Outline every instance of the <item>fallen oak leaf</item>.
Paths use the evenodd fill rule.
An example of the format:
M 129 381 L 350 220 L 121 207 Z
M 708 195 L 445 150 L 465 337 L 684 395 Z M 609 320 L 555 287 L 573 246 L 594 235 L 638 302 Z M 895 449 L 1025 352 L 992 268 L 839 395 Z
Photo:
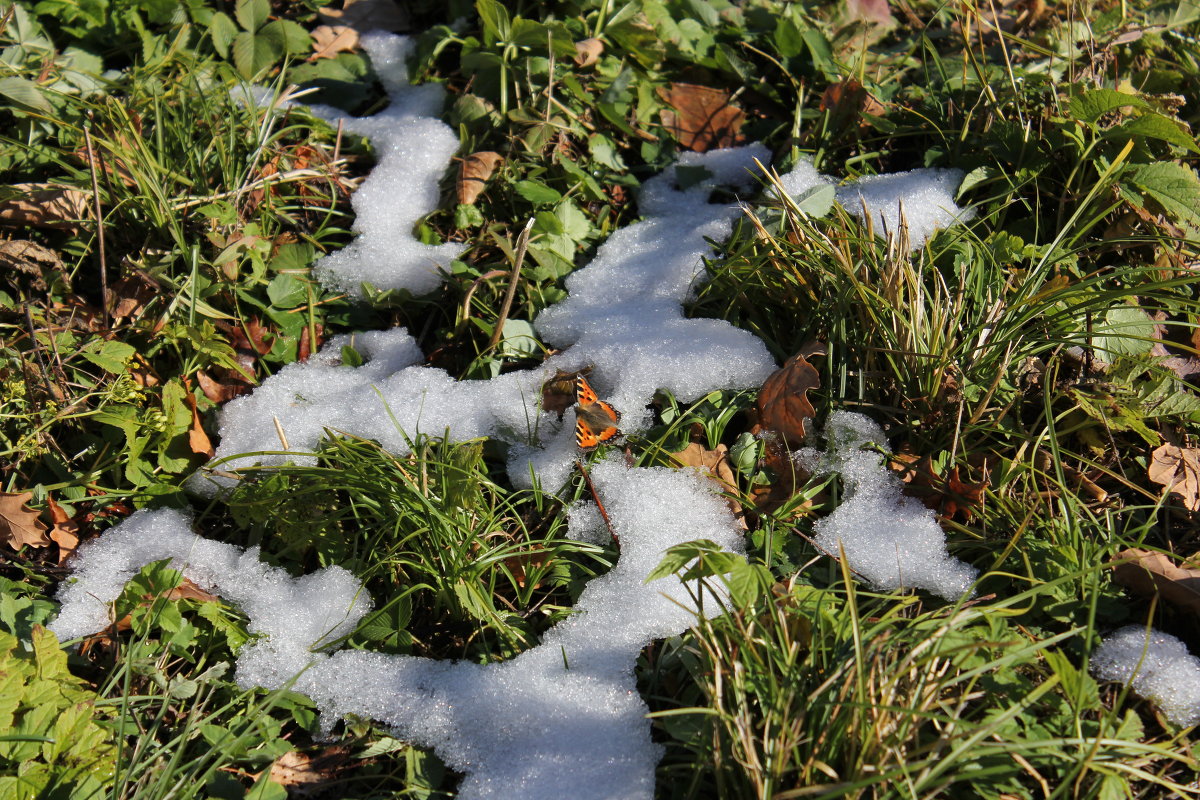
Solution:
M 503 159 L 501 155 L 493 151 L 481 151 L 469 155 L 460 162 L 456 186 L 458 202 L 463 205 L 474 205 L 485 185 Z
M 324 58 L 336 58 L 340 52 L 353 52 L 359 46 L 359 33 L 355 28 L 345 25 L 321 25 L 312 30 L 311 35 L 313 42 L 313 53 L 307 60 L 314 61 Z
M 698 152 L 730 147 L 743 141 L 740 130 L 745 118 L 743 110 L 731 101 L 730 91 L 700 85 L 683 83 L 671 83 L 669 88 L 657 90 L 659 94 L 670 107 L 660 112 L 663 124 L 675 137 L 684 148 Z
M 1195 613 L 1200 613 L 1200 569 L 1188 569 L 1176 565 L 1172 559 L 1163 553 L 1136 548 L 1120 551 L 1116 556 L 1123 561 L 1114 567 L 1114 580 L 1137 594 L 1144 596 L 1159 596 L 1165 601 Z
M 1200 510 L 1200 449 L 1192 448 L 1181 448 L 1176 445 L 1168 443 L 1153 450 L 1147 470 L 1149 481 L 1165 486 L 1165 492 L 1174 497 L 1189 511 L 1194 512 Z
M 48 546 L 52 541 L 47 535 L 48 527 L 39 518 L 40 512 L 29 509 L 25 504 L 34 496 L 31 491 L 18 493 L 0 492 L 0 540 L 16 551 L 26 545 L 37 548 Z

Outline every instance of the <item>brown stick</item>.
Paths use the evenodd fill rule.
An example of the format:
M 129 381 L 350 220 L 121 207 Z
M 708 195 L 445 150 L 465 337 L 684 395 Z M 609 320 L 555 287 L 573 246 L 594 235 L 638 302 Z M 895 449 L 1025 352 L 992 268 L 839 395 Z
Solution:
M 614 541 L 619 549 L 620 545 L 619 538 L 613 526 L 605 508 L 591 479 L 589 473 L 581 460 L 577 460 L 577 465 L 579 469 L 603 519 Z
M 489 350 L 494 349 L 498 344 L 502 334 L 503 326 L 511 309 L 515 294 L 520 273 L 527 248 L 531 230 L 535 220 L 531 217 L 527 222 L 518 239 L 517 249 L 514 268 L 511 273 L 508 289 L 503 303 L 492 335 L 488 345 Z
M 90 134 L 90 126 L 84 126 L 85 142 L 88 156 L 93 197 L 93 207 L 97 228 L 100 268 L 101 302 L 106 327 L 111 327 L 111 320 L 108 307 L 109 297 L 107 278 L 106 253 L 103 218 L 101 212 L 95 155 Z

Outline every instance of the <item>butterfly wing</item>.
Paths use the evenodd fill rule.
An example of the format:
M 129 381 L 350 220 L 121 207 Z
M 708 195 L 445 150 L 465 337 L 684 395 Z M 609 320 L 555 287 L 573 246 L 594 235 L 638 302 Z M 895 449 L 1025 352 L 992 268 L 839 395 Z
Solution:
M 576 381 L 576 415 L 577 419 L 575 432 L 577 444 L 582 450 L 588 451 L 619 436 L 618 424 L 620 419 L 620 413 L 608 403 L 601 400 L 584 377 L 579 376 Z

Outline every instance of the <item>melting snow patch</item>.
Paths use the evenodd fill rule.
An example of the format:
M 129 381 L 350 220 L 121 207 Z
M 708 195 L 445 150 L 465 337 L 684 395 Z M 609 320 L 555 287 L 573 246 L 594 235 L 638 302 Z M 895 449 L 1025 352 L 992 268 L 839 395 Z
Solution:
M 568 277 L 569 298 L 539 315 L 536 328 L 550 342 L 568 349 L 534 369 L 508 373 L 488 381 L 456 381 L 442 370 L 416 365 L 420 355 L 412 339 L 401 330 L 359 336 L 354 342 L 369 361 L 359 369 L 337 365 L 346 336 L 327 344 L 318 359 L 286 367 L 247 397 L 231 402 L 222 415 L 217 459 L 231 457 L 222 468 L 305 460 L 306 456 L 280 454 L 234 458 L 238 454 L 281 450 L 275 419 L 291 447 L 301 452 L 315 450 L 326 428 L 379 441 L 392 453 L 408 453 L 408 439 L 419 433 L 461 440 L 489 435 L 510 444 L 509 476 L 519 486 L 529 486 L 531 466 L 544 487 L 555 491 L 565 482 L 577 455 L 572 426 L 540 410 L 541 386 L 558 369 L 573 371 L 592 367 L 592 383 L 622 414 L 623 431 L 645 430 L 651 420 L 647 406 L 658 389 L 670 390 L 681 402 L 690 402 L 713 390 L 758 386 L 776 367 L 760 339 L 721 320 L 684 318 L 682 306 L 703 274 L 703 258 L 711 251 L 708 241 L 728 237 L 738 206 L 708 203 L 709 194 L 718 186 L 750 187 L 754 158 L 766 159 L 766 149 L 755 146 L 685 156 L 679 164 L 707 169 L 712 177 L 686 190 L 676 189 L 674 168 L 646 182 L 641 197 L 649 218 L 614 233 L 600 248 L 593 262 Z M 188 485 L 200 493 L 212 493 L 212 482 L 198 476 Z
M 407 37 L 371 32 L 360 39 L 391 102 L 386 108 L 372 117 L 357 118 L 328 107 L 313 107 L 313 111 L 333 124 L 342 123 L 346 129 L 370 138 L 378 162 L 350 199 L 356 215 L 354 228 L 360 235 L 349 246 L 319 260 L 314 274 L 326 285 L 359 297 L 365 281 L 380 289 L 406 289 L 418 295 L 428 293 L 441 285 L 438 267 L 445 267 L 466 249 L 462 243 L 427 245 L 415 238 L 412 231 L 420 219 L 439 207 L 439 180 L 460 144 L 454 130 L 438 118 L 443 100 L 443 89 L 437 85 L 410 86 L 405 63 L 411 42 Z
M 907 225 L 911 248 L 920 249 L 937 230 L 971 218 L 973 211 L 960 209 L 955 202 L 953 194 L 963 179 L 963 171 L 955 169 L 919 169 L 909 172 L 863 177 L 838 189 L 837 200 L 848 211 L 862 220 L 869 214 L 877 231 L 894 234 L 899 232 L 902 218 Z
M 242 686 L 282 687 L 299 672 L 293 688 L 308 695 L 321 707 L 327 727 L 348 712 L 391 724 L 399 736 L 434 749 L 447 764 L 465 774 L 459 798 L 629 799 L 653 797 L 655 769 L 662 748 L 651 741 L 647 706 L 637 693 L 634 669 L 640 651 L 653 640 L 684 632 L 700 613 L 709 617 L 723 611 L 722 598 L 672 576 L 646 584 L 644 580 L 670 546 L 699 538 L 710 539 L 729 551 L 743 552 L 740 531 L 728 507 L 699 475 L 662 468 L 630 468 L 616 460 L 594 464 L 591 475 L 622 545 L 618 562 L 609 573 L 590 582 L 576 604 L 577 613 L 548 631 L 536 647 L 507 662 L 485 665 L 355 651 L 313 653 L 312 644 L 346 635 L 370 607 L 370 599 L 351 575 L 336 566 L 296 579 L 259 561 L 256 553 L 204 539 L 191 533 L 187 517 L 175 511 L 141 512 L 79 551 L 73 562 L 76 580 L 59 591 L 63 607 L 51 629 L 64 639 L 99 631 L 109 624 L 107 608 L 139 566 L 167 557 L 196 583 L 241 606 L 262 638 L 242 650 L 236 677 Z M 598 514 L 586 505 L 573 509 L 570 525 L 576 534 L 594 535 Z
M 1134 625 L 1121 628 L 1106 639 L 1092 655 L 1091 668 L 1099 679 L 1128 683 L 1136 694 L 1155 702 L 1170 721 L 1177 725 L 1188 726 L 1200 723 L 1200 659 L 1190 654 L 1182 641 L 1171 635 Z
M 932 512 L 918 500 L 902 495 L 902 481 L 881 464 L 878 453 L 861 449 L 868 444 L 886 447 L 886 438 L 877 424 L 858 413 L 836 412 L 830 416 L 824 432 L 829 449 L 823 454 L 806 447 L 798 456 L 806 468 L 815 473 L 838 472 L 841 476 L 846 497 L 834 512 L 814 525 L 817 545 L 836 556 L 843 550 L 849 566 L 880 591 L 892 591 L 900 588 L 919 587 L 953 602 L 968 591 L 978 571 L 947 553 L 945 535 Z

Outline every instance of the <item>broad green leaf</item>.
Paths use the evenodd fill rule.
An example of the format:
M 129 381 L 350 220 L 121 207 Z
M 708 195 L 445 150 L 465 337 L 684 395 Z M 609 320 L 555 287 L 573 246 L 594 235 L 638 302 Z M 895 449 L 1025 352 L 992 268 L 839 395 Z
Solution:
M 244 31 L 253 33 L 263 25 L 270 13 L 270 5 L 269 0 L 237 0 L 235 7 L 235 16 Z
M 533 327 L 528 321 L 510 318 L 505 320 L 502 332 L 502 338 L 500 348 L 502 355 L 518 358 L 528 358 L 538 356 L 543 349 L 541 344 L 537 337 Z
M 274 37 L 242 32 L 234 40 L 232 50 L 234 63 L 240 75 L 248 80 L 254 79 L 260 73 L 275 64 L 282 55 L 282 49 Z
M 136 348 L 131 345 L 122 342 L 95 340 L 79 351 L 82 357 L 111 373 L 117 374 L 123 372 L 127 362 L 136 352 Z
M 14 105 L 40 113 L 49 114 L 52 110 L 49 102 L 46 98 L 43 90 L 35 83 L 27 79 L 14 76 L 0 78 L 0 95 L 8 99 Z
M 216 12 L 211 18 L 208 26 L 209 34 L 215 50 L 225 59 L 229 58 L 231 45 L 238 34 L 238 28 L 232 19 L 223 12 Z
M 1190 168 L 1175 162 L 1160 162 L 1151 164 L 1143 164 L 1131 169 L 1128 175 L 1130 182 L 1140 190 L 1143 196 L 1152 199 L 1177 220 L 1195 225 L 1200 225 L 1200 181 Z
M 312 51 L 312 40 L 307 31 L 296 22 L 288 20 L 276 20 L 264 25 L 257 35 L 268 37 L 273 40 L 280 51 L 288 55 L 303 55 Z
M 1093 124 L 1103 115 L 1120 108 L 1127 107 L 1144 110 L 1150 108 L 1149 104 L 1140 97 L 1106 88 L 1099 88 L 1086 91 L 1071 98 L 1067 108 L 1073 118 Z
M 290 273 L 281 273 L 271 280 L 267 287 L 267 294 L 273 306 L 279 309 L 291 309 L 307 301 L 308 295 L 307 284 Z
M 526 200 L 536 205 L 546 205 L 557 203 L 562 197 L 561 193 L 539 181 L 530 179 L 517 182 L 514 188 Z
M 1094 324 L 1092 343 L 1096 350 L 1106 355 L 1106 360 L 1111 360 L 1112 355 L 1134 355 L 1148 353 L 1153 347 L 1153 342 L 1149 340 L 1155 335 L 1155 324 L 1141 308 L 1128 305 L 1121 305 L 1109 309 L 1101 320 Z
M 1147 113 L 1106 132 L 1105 136 L 1109 138 L 1125 138 L 1135 136 L 1141 136 L 1157 139 L 1183 147 L 1195 153 L 1200 153 L 1200 148 L 1193 137 L 1179 124 L 1157 113 Z
M 510 38 L 512 25 L 508 11 L 498 0 L 477 0 L 476 9 L 481 21 L 485 38 L 492 42 L 501 41 L 506 41 Z
M 824 217 L 830 210 L 834 204 L 836 193 L 835 187 L 831 184 L 822 184 L 810 188 L 798 196 L 794 200 L 799 209 L 809 216 L 816 218 Z

